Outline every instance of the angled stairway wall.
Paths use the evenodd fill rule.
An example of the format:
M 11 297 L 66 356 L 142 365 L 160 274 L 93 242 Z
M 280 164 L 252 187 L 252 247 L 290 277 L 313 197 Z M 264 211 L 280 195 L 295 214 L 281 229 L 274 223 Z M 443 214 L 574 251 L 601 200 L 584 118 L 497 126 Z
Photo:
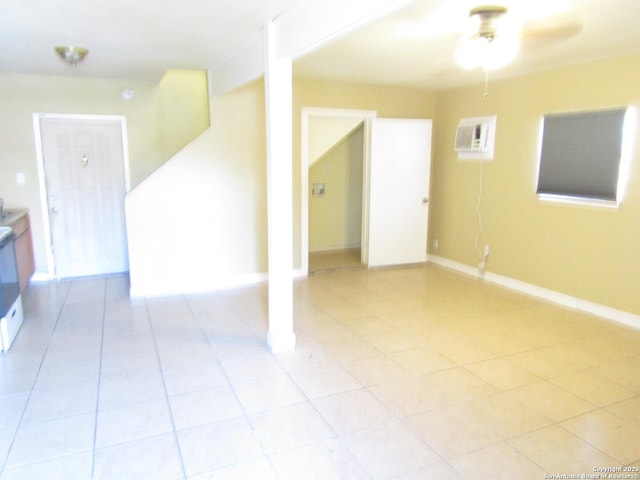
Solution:
M 265 280 L 267 271 L 266 150 L 263 80 L 259 80 L 229 93 L 210 99 L 210 127 L 174 155 L 163 165 L 127 195 L 125 199 L 131 287 L 131 295 L 136 297 L 218 290 Z M 315 152 L 325 152 L 347 138 L 359 124 L 339 122 L 339 125 L 320 125 L 321 134 L 314 136 L 323 141 Z
M 361 247 L 363 194 L 364 142 L 364 125 L 360 120 L 358 125 L 310 165 L 309 170 L 309 252 L 340 250 Z M 322 194 L 314 194 L 314 184 L 323 186 Z M 311 140 L 319 136 L 310 129 L 309 142 L 311 147 Z
M 169 160 L 128 195 L 125 201 L 132 296 L 147 296 L 213 290 L 247 283 L 263 277 L 255 272 L 266 272 L 266 153 L 263 82 L 259 81 L 230 93 L 211 99 L 211 126 Z
M 131 131 L 131 125 L 127 125 L 130 131 L 128 137 L 130 156 L 130 172 L 131 184 L 134 188 L 148 177 L 179 150 L 190 142 L 209 126 L 208 83 L 206 71 L 171 69 L 166 71 L 162 78 L 150 91 L 144 100 L 145 122 L 138 122 L 136 131 Z M 123 102 L 134 104 L 139 103 L 139 92 L 136 91 L 133 98 Z
M 314 163 L 347 137 L 362 123 L 362 119 L 352 118 L 333 117 L 319 116 L 311 116 L 309 119 L 308 132 L 309 130 L 308 143 L 309 141 L 308 150 L 309 167 Z

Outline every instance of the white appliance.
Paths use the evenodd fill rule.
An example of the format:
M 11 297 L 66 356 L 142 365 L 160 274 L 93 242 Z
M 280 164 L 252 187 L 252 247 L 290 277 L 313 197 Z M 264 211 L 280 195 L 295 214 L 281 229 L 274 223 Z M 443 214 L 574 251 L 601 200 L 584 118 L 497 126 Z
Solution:
M 19 287 L 17 266 L 14 243 L 14 237 L 10 227 L 0 226 L 0 344 L 0 351 L 4 352 L 8 350 L 12 344 L 23 322 L 23 312 Z
M 0 351 L 5 351 L 9 349 L 22 325 L 24 317 L 22 307 L 21 296 L 18 296 L 17 300 L 13 304 L 6 316 L 0 319 L 0 334 L 2 347 Z
M 455 135 L 454 148 L 456 152 L 484 152 L 487 147 L 487 142 L 489 127 L 489 123 L 477 123 L 473 124 L 458 124 Z

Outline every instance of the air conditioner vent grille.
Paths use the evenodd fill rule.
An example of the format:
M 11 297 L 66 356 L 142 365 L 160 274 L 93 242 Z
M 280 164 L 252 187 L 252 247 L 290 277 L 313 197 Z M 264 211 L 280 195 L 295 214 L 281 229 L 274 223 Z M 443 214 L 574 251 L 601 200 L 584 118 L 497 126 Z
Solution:
M 458 152 L 484 152 L 487 147 L 487 140 L 489 127 L 489 123 L 475 123 L 473 124 L 462 124 L 458 125 L 456 130 L 454 150 Z

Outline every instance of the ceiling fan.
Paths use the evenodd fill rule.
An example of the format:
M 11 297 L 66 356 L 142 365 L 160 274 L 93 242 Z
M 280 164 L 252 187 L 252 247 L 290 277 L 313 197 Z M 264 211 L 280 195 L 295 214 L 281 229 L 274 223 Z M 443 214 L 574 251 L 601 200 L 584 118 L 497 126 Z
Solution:
M 508 10 L 505 6 L 481 6 L 471 9 L 469 15 L 473 28 L 461 38 L 456 55 L 457 62 L 465 68 L 470 69 L 481 67 L 485 70 L 493 70 L 501 67 L 513 59 L 518 51 L 519 44 L 517 36 L 504 20 Z
M 522 12 L 510 13 L 507 7 L 499 5 L 485 5 L 472 8 L 469 13 L 470 28 L 461 38 L 457 49 L 456 58 L 459 64 L 468 69 L 481 67 L 486 71 L 497 69 L 514 59 L 522 42 L 528 45 L 542 44 L 570 37 L 580 32 L 581 27 L 580 23 L 561 14 L 552 15 L 548 17 L 527 18 L 526 14 Z

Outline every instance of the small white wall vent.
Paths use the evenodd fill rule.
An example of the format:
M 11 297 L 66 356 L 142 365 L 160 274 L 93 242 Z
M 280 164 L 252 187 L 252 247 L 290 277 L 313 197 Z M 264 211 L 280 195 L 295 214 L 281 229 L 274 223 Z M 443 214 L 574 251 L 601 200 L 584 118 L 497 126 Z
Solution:
M 457 154 L 457 159 L 472 160 L 488 160 L 493 159 L 494 151 L 495 136 L 496 116 L 481 117 L 465 118 L 461 119 L 456 129 L 454 144 L 454 150 Z

